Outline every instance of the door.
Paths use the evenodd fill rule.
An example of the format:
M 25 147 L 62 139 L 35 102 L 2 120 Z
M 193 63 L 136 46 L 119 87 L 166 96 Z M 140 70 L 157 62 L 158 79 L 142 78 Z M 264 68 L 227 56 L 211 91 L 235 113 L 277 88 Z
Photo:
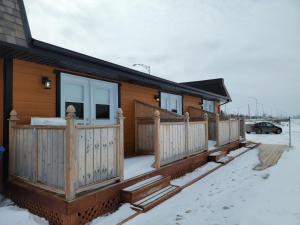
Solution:
M 75 107 L 76 111 L 76 120 L 78 124 L 90 124 L 90 112 L 89 89 L 89 84 L 88 80 L 84 78 L 71 75 L 67 75 L 63 74 L 61 77 L 61 117 L 65 117 L 66 115 L 66 110 L 69 105 L 73 105 Z
M 94 124 L 115 124 L 116 122 L 116 116 L 118 105 L 118 85 L 115 83 L 108 82 L 102 81 L 97 81 L 93 80 L 91 84 L 91 119 L 92 119 L 91 123 Z
M 62 73 L 61 80 L 61 117 L 65 117 L 66 113 L 66 109 L 69 105 L 73 105 L 76 110 L 76 120 L 77 124 L 81 124 L 85 125 L 94 124 L 103 125 L 112 124 L 116 123 L 116 116 L 118 105 L 118 84 L 116 83 L 109 82 L 98 80 Z

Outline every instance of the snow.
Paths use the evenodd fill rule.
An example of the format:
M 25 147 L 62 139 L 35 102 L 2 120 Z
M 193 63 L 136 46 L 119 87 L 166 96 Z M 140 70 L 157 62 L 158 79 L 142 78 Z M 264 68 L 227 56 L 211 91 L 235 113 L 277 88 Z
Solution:
M 216 141 L 210 140 L 208 140 L 208 150 L 210 151 L 216 149 L 216 145 L 215 147 L 216 144 Z
M 238 155 L 243 153 L 244 152 L 248 150 L 248 148 L 243 147 L 236 150 L 232 151 L 227 155 L 233 157 L 239 156 Z
M 252 168 L 258 163 L 257 150 L 251 150 L 231 162 L 225 166 L 187 188 L 172 198 L 144 214 L 141 214 L 126 223 L 134 225 L 139 224 L 200 224 L 213 225 L 217 224 L 262 225 L 300 225 L 300 205 L 298 196 L 300 196 L 300 178 L 298 174 L 300 155 L 300 120 L 294 120 L 292 125 L 293 139 L 292 137 L 294 147 L 284 153 L 278 164 L 263 171 L 256 171 Z M 247 140 L 259 141 L 265 143 L 271 143 L 288 144 L 288 137 L 287 133 L 288 127 L 284 127 L 282 135 L 258 135 L 252 134 L 247 136 Z
M 18 207 L 14 205 L 12 201 L 5 199 L 0 195 L 0 225 L 48 225 L 48 221 L 47 221 L 43 218 L 36 216 L 32 214 L 27 210 Z
M 124 159 L 124 178 L 125 180 L 128 179 L 138 176 L 151 171 L 155 170 L 155 168 L 151 166 L 154 162 L 154 156 L 152 155 L 146 155 L 142 156 L 138 156 Z
M 187 184 L 198 177 L 199 177 L 216 168 L 221 165 L 218 163 L 212 162 L 208 162 L 208 163 L 201 167 L 197 168 L 197 169 L 190 173 L 188 173 L 184 176 L 171 181 L 171 184 L 179 186 L 183 186 Z
M 111 224 L 117 224 L 120 222 L 133 215 L 137 212 L 136 211 L 132 209 L 130 204 L 128 203 L 124 204 L 115 212 L 110 214 L 104 215 L 106 216 L 99 217 L 93 220 L 89 225 L 94 225 Z
M 35 117 L 31 117 L 31 125 L 43 125 L 60 126 L 65 126 L 66 124 L 66 120 L 62 118 L 47 118 Z
M 146 213 L 140 214 L 127 222 L 126 224 L 136 225 L 151 224 L 178 224 L 233 225 L 237 224 L 242 225 L 300 225 L 300 206 L 299 202 L 300 190 L 299 164 L 300 158 L 300 120 L 292 120 L 292 143 L 294 147 L 284 152 L 278 163 L 274 166 L 262 171 L 257 171 L 252 169 L 258 164 L 257 149 L 249 151 L 185 189 L 170 199 L 159 205 Z M 9 200 L 4 200 L 0 205 L 0 225 L 14 224 L 39 224 L 43 225 L 48 223 L 44 219 L 32 215 L 26 210 L 13 206 Z M 97 218 L 91 222 L 92 225 L 109 224 L 117 224 L 135 213 L 129 204 L 123 204 L 118 211 L 108 215 Z M 288 127 L 284 125 L 282 134 L 278 135 L 273 134 L 263 135 L 252 134 L 246 136 L 248 140 L 270 144 L 288 144 Z M 148 170 L 152 170 L 151 165 L 154 159 L 148 156 L 143 156 L 126 159 L 125 164 L 127 172 L 127 178 L 136 174 L 144 173 L 146 171 L 133 171 L 139 169 L 141 164 L 146 163 Z M 199 169 L 171 182 L 183 185 L 204 173 L 209 167 L 214 168 L 217 163 L 209 163 Z

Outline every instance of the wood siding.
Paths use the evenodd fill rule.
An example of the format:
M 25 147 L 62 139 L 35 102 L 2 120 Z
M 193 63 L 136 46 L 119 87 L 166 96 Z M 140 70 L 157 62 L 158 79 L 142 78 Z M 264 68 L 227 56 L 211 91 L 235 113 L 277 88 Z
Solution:
M 126 83 L 121 83 L 121 107 L 126 118 L 124 122 L 124 142 L 125 156 L 128 156 L 134 154 L 135 144 L 135 124 L 134 105 L 134 101 L 136 100 L 155 106 L 159 106 L 159 102 L 155 101 L 154 96 L 159 94 L 158 90 L 137 85 Z
M 54 72 L 54 68 L 24 61 L 18 60 L 14 60 L 13 69 L 13 108 L 17 111 L 19 115 L 20 123 L 30 123 L 30 118 L 35 116 L 38 117 L 56 117 L 56 81 Z M 52 89 L 44 89 L 42 85 L 42 76 L 47 76 L 52 82 Z
M 202 109 L 202 106 L 199 104 L 203 101 L 202 100 L 200 97 L 196 97 L 192 96 L 184 95 L 183 100 L 183 115 L 186 112 L 190 111 L 188 110 L 189 106 L 196 107 L 194 108 Z
M 4 110 L 3 101 L 4 96 L 2 95 L 4 95 L 3 90 L 4 90 L 3 81 L 3 60 L 4 59 L 0 58 L 0 145 L 3 144 L 3 114 Z

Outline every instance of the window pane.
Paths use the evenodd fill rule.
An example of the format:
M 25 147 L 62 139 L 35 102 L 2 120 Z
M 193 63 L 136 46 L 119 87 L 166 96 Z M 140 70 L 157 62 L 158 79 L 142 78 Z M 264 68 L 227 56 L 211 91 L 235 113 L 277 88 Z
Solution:
M 83 102 L 84 97 L 83 90 L 83 86 L 74 84 L 65 84 L 64 86 L 64 90 L 66 98 L 67 101 L 82 102 Z
M 66 116 L 67 114 L 67 108 L 69 105 L 73 105 L 74 106 L 76 111 L 75 113 L 76 117 L 74 118 L 79 119 L 84 119 L 84 105 L 83 103 L 71 102 L 66 102 L 65 105 Z
M 96 104 L 96 119 L 109 119 L 110 117 L 110 106 L 108 105 L 100 104 Z
M 99 104 L 108 105 L 109 105 L 109 90 L 104 89 L 100 88 L 96 88 L 98 89 L 95 89 L 94 98 L 95 98 L 95 102 Z

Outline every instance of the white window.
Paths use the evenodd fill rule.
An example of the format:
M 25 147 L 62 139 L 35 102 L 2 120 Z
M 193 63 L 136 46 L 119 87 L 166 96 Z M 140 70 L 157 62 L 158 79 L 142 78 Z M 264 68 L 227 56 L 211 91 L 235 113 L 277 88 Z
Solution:
M 116 114 L 118 106 L 118 85 L 114 83 L 98 80 L 62 73 L 61 78 L 61 117 L 65 117 L 66 113 L 66 109 L 69 105 L 73 105 L 76 110 L 76 120 L 78 124 L 112 124 L 116 122 Z
M 166 92 L 161 92 L 161 108 L 166 109 L 169 111 L 176 113 L 181 115 L 182 113 L 182 96 L 173 94 L 165 93 Z
M 208 112 L 215 113 L 215 110 L 214 101 L 205 100 L 204 98 L 203 103 L 203 110 L 207 111 Z

